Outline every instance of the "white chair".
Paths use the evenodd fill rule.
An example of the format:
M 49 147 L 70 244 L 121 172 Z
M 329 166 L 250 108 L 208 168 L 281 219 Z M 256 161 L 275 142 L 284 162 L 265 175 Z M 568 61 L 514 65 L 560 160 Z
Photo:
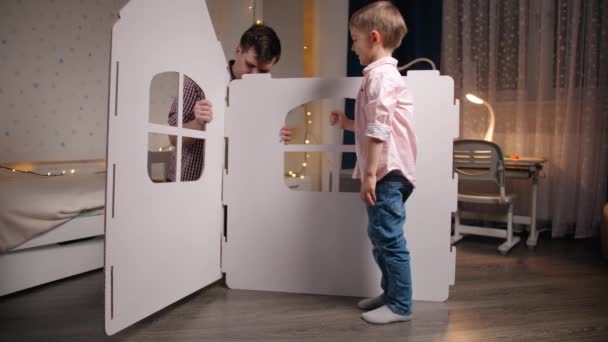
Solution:
M 458 192 L 458 201 L 459 207 L 455 215 L 454 233 L 451 240 L 452 244 L 456 243 L 468 234 L 502 238 L 506 238 L 505 242 L 498 247 L 499 252 L 504 255 L 520 241 L 519 237 L 513 236 L 513 210 L 515 194 L 506 194 L 505 187 L 505 174 L 504 161 L 500 147 L 495 143 L 483 140 L 454 140 L 453 163 L 454 172 L 458 173 L 460 180 L 495 182 L 498 186 L 498 193 L 462 193 Z M 507 230 L 496 228 L 464 225 L 460 221 L 461 210 L 459 205 L 464 202 L 493 205 L 508 206 L 506 217 L 507 225 Z

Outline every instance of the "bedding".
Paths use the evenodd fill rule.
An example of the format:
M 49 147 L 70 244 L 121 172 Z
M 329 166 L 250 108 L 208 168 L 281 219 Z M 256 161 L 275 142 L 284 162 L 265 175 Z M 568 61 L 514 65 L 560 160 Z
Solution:
M 0 253 L 6 252 L 70 220 L 83 215 L 101 214 L 104 206 L 105 196 L 104 198 L 106 174 L 102 172 L 96 173 L 80 173 L 61 176 L 41 176 L 1 169 L 0 174 Z

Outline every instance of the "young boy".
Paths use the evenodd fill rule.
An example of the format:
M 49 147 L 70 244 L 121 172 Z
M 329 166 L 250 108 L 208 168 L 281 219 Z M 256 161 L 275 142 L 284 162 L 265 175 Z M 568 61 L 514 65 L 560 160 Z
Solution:
M 346 118 L 343 112 L 333 112 L 329 120 L 332 125 L 340 121 L 341 128 L 355 132 L 357 161 L 353 178 L 362 178 L 360 196 L 365 203 L 368 215 L 368 234 L 373 246 L 373 256 L 381 270 L 383 294 L 358 302 L 360 309 L 371 310 L 362 314 L 363 319 L 372 324 L 384 324 L 410 320 L 412 315 L 410 258 L 403 231 L 406 216 L 404 204 L 412 192 L 415 184 L 416 139 L 413 127 L 413 100 L 397 68 L 397 60 L 391 57 L 393 52 L 400 44 L 407 30 L 404 20 L 396 7 L 388 1 L 374 2 L 358 11 L 350 19 L 350 30 L 353 41 L 352 49 L 358 57 L 361 64 L 365 65 L 363 82 L 356 100 L 354 121 Z

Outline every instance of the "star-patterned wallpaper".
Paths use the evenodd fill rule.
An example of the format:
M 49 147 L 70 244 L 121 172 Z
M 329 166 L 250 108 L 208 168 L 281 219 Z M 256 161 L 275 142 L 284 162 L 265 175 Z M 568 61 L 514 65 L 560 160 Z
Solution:
M 0 162 L 92 159 L 105 158 L 110 47 L 112 25 L 116 21 L 119 10 L 128 0 L 2 0 L 0 7 Z

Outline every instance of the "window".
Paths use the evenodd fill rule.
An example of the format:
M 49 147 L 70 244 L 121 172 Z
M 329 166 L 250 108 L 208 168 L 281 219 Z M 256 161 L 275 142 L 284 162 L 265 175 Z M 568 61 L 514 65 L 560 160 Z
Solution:
M 205 148 L 204 133 L 206 126 L 197 122 L 193 112 L 196 102 L 205 98 L 204 92 L 198 84 L 186 75 L 175 72 L 164 72 L 154 76 L 151 82 L 150 93 L 148 145 L 147 169 L 150 179 L 156 183 L 162 183 L 180 181 L 185 182 L 199 180 L 204 170 Z M 182 110 L 179 110 L 179 83 L 183 84 L 182 91 Z
M 295 191 L 324 192 L 358 192 L 360 188 L 360 181 L 352 179 L 352 167 L 345 167 L 344 159 L 354 160 L 354 145 L 342 145 L 342 131 L 338 125 L 332 127 L 329 123 L 329 116 L 332 110 L 342 110 L 344 106 L 344 99 L 324 99 L 306 103 L 291 110 L 288 114 L 286 120 L 286 125 L 292 128 L 293 133 L 291 143 L 285 146 L 284 159 L 284 179 L 286 186 Z

